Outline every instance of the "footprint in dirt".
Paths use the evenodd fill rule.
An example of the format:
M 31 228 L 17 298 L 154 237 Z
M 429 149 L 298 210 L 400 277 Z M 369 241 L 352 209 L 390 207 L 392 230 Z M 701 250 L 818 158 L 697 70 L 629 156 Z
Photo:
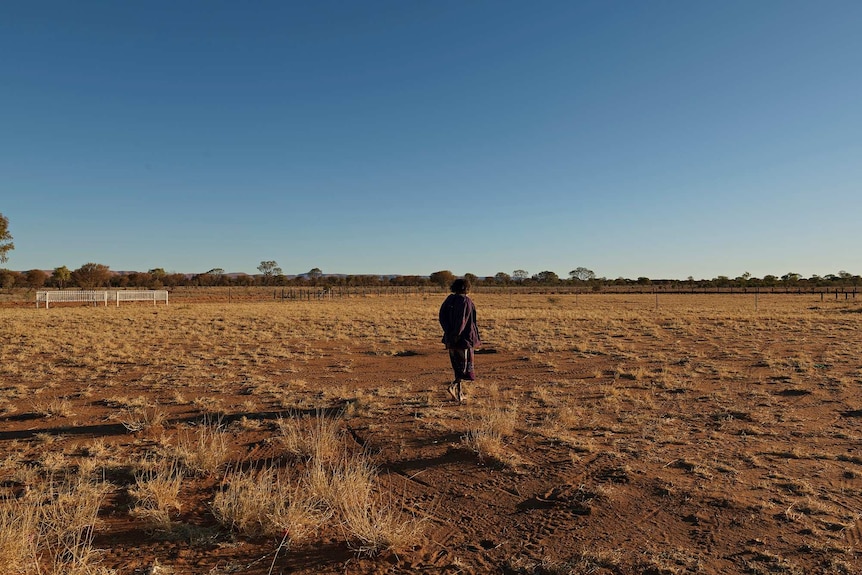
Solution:
M 576 515 L 589 515 L 593 512 L 590 503 L 597 497 L 596 493 L 582 486 L 574 486 L 569 483 L 553 488 L 539 495 L 534 496 L 516 506 L 517 510 L 560 508 L 565 509 Z

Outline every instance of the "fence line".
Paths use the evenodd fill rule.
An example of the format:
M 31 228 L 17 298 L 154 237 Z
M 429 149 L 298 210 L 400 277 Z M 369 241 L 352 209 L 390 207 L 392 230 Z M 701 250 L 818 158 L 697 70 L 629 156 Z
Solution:
M 57 291 L 36 291 L 36 307 L 39 308 L 41 303 L 45 302 L 45 308 L 48 309 L 51 302 L 72 303 L 103 303 L 107 307 L 109 299 L 116 301 L 118 308 L 120 301 L 152 301 L 154 306 L 158 300 L 168 304 L 168 292 L 164 290 L 127 290 L 111 292 L 104 290 L 61 290 Z
M 214 287 L 193 286 L 173 288 L 174 301 L 195 300 L 200 293 L 208 301 L 249 302 L 272 300 L 291 301 L 329 300 L 345 298 L 393 296 L 407 297 L 416 295 L 443 296 L 448 290 L 439 286 L 326 286 Z M 472 290 L 477 293 L 492 293 L 513 295 L 528 294 L 569 295 L 573 296 L 647 294 L 653 295 L 718 294 L 750 294 L 754 296 L 787 294 L 796 295 L 814 294 L 823 301 L 827 298 L 857 300 L 858 286 L 840 287 L 814 287 L 786 289 L 782 286 L 735 288 L 693 288 L 686 286 L 604 286 L 600 291 L 584 287 L 560 286 L 479 286 Z M 37 291 L 36 298 L 37 309 L 44 301 L 46 309 L 54 302 L 74 302 L 99 303 L 115 302 L 118 307 L 121 301 L 152 301 L 154 305 L 162 300 L 167 306 L 170 291 L 166 290 L 55 290 Z
M 152 301 L 155 306 L 157 301 L 164 301 L 167 306 L 168 302 L 168 291 L 164 290 L 125 290 L 116 292 L 116 304 L 118 308 L 121 301 Z

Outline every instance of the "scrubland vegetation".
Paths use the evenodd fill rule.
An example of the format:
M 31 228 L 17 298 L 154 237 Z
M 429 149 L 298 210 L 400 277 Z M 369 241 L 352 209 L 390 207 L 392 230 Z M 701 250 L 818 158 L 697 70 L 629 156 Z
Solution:
M 485 351 L 477 356 L 478 379 L 462 406 L 447 400 L 448 362 L 439 345 L 438 294 L 232 304 L 183 301 L 166 306 L 1 308 L 0 385 L 0 572 L 21 574 L 88 573 L 364 573 L 373 572 L 633 573 L 855 573 L 862 570 L 862 447 L 862 363 L 858 352 L 862 302 L 797 295 L 622 295 L 475 294 Z

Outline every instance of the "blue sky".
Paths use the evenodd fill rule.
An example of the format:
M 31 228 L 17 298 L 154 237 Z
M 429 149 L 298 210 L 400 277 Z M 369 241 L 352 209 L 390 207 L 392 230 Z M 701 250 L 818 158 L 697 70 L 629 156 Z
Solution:
M 705 278 L 727 275 L 862 273 L 862 193 L 862 1 L 708 1 L 408 1 L 358 2 L 10 1 L 0 5 L 0 212 L 8 217 L 16 246 L 6 267 L 19 270 L 101 263 L 112 269 L 193 273 L 215 268 L 254 274 L 261 260 L 275 260 L 288 275 L 319 267 L 326 273 L 422 274 L 448 268 L 456 274 L 551 270 L 563 277 L 581 265 L 604 277 Z

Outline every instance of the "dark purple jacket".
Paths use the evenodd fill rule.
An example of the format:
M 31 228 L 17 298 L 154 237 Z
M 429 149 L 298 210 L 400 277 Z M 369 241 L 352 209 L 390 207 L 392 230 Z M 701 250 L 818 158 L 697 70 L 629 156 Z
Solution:
M 476 309 L 471 299 L 463 294 L 450 294 L 441 306 L 439 313 L 439 321 L 444 333 L 442 341 L 447 348 L 462 349 L 477 347 L 481 344 L 476 318 Z

